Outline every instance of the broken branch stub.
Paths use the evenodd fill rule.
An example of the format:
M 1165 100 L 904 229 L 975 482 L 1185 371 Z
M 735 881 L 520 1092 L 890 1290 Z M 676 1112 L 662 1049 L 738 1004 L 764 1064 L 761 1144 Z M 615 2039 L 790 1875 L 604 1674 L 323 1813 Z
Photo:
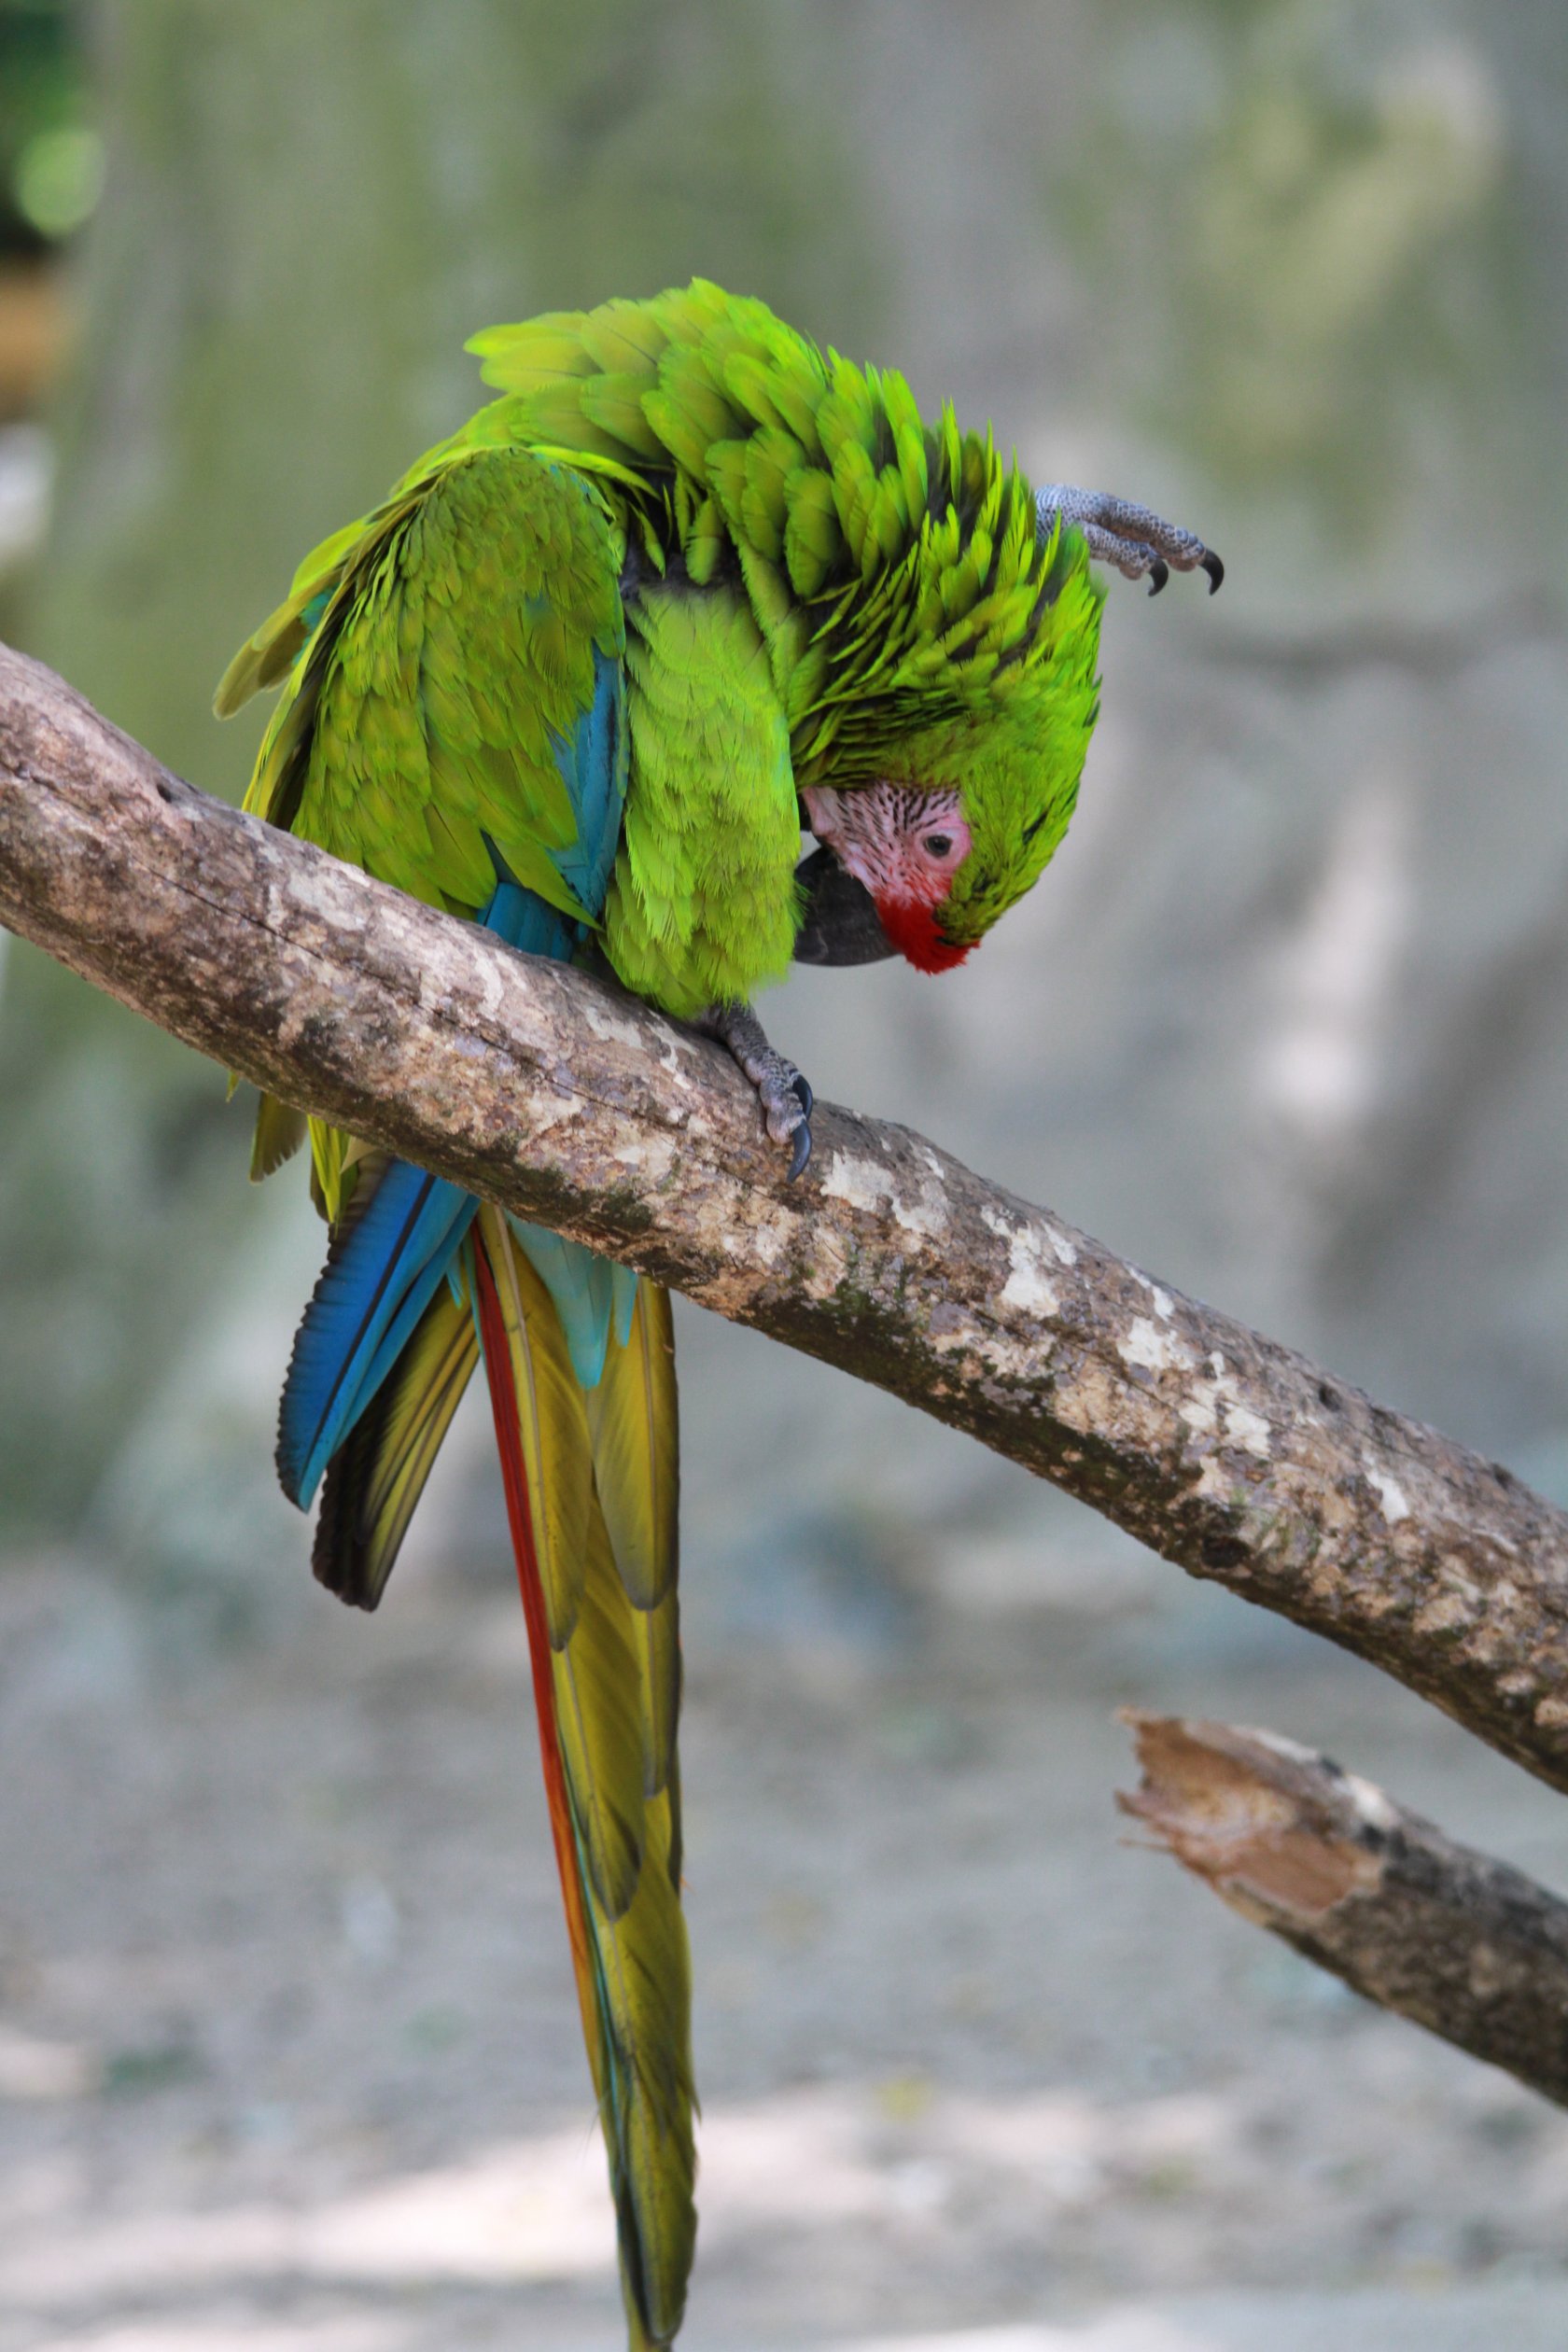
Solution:
M 1450 1841 L 1439 1828 L 1325 1757 L 1270 1732 L 1123 1710 L 1134 1733 L 1143 1779 L 1136 1793 L 1117 1795 L 1118 1807 L 1145 1825 L 1180 1861 L 1235 1910 L 1379 2005 L 1509 2073 L 1558 2103 L 1568 2105 L 1568 1905 L 1518 1870 Z

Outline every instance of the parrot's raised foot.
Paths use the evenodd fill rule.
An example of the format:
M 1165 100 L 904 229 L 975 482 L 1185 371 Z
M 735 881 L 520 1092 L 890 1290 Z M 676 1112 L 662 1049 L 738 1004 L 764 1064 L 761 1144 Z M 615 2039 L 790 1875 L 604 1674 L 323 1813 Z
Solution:
M 1184 571 L 1200 568 L 1208 575 L 1211 595 L 1218 589 L 1225 576 L 1224 563 L 1195 534 L 1169 524 L 1144 506 L 1065 484 L 1049 484 L 1036 492 L 1038 529 L 1043 539 L 1058 518 L 1081 531 L 1094 558 L 1110 564 L 1131 580 L 1149 577 L 1151 595 L 1165 588 L 1172 567 Z
M 794 1065 L 772 1047 L 755 1014 L 746 1004 L 711 1005 L 696 1024 L 701 1030 L 724 1044 L 759 1096 L 768 1136 L 777 1142 L 793 1142 L 788 1178 L 791 1183 L 802 1174 L 812 1154 L 810 1120 L 815 1099 L 808 1082 Z

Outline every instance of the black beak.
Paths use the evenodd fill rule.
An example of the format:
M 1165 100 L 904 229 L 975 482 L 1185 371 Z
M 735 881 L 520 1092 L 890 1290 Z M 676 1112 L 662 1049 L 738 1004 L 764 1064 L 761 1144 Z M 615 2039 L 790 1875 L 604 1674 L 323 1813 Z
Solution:
M 794 949 L 794 960 L 809 965 L 847 967 L 887 959 L 898 952 L 884 931 L 873 899 L 862 884 L 846 871 L 828 848 L 819 847 L 797 865 L 796 878 L 802 889 L 802 915 Z

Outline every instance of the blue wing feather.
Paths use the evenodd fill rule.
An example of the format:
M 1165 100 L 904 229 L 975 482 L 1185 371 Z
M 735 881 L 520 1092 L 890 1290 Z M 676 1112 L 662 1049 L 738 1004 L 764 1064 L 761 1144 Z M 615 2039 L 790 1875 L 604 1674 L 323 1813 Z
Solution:
M 622 663 L 595 651 L 595 690 L 592 705 L 582 712 L 570 737 L 555 737 L 555 762 L 572 801 L 578 826 L 577 841 L 552 853 L 552 861 L 579 900 L 596 917 L 602 910 L 619 843 L 626 783 L 628 750 L 624 722 L 624 687 Z
M 357 1218 L 344 1223 L 300 1328 L 282 1400 L 278 1450 L 279 1477 L 290 1498 L 307 1508 L 327 1465 L 387 1378 L 439 1284 L 449 1279 L 479 1203 L 456 1186 L 400 1161 L 388 1162 Z M 596 917 L 602 909 L 619 842 L 626 780 L 623 679 L 620 662 L 597 653 L 594 699 L 569 738 L 557 738 L 557 761 L 578 819 L 578 840 L 552 855 L 576 897 Z M 515 1223 L 514 1229 L 557 1304 L 577 1376 L 588 1387 L 601 1379 L 611 1327 L 626 1338 L 637 1278 L 544 1228 Z M 494 851 L 498 879 L 480 923 L 523 952 L 567 961 L 581 944 L 583 928 L 518 883 Z

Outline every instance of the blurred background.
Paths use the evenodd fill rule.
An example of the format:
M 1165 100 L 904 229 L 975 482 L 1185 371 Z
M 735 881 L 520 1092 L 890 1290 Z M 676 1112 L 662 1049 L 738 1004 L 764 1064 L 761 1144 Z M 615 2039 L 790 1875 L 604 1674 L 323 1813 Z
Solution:
M 827 1096 L 908 1122 L 1151 1267 L 1568 1497 L 1568 814 L 1561 421 L 1568 386 L 1568 16 L 1547 0 L 140 0 L 93 8 L 0 0 L 0 625 L 196 784 L 237 797 L 262 720 L 212 721 L 215 678 L 311 546 L 479 401 L 464 338 L 480 325 L 708 274 L 996 430 L 1035 477 L 1107 484 L 1201 530 L 1229 566 L 1223 595 L 1110 589 L 1101 719 L 1074 828 L 1050 875 L 961 973 L 801 973 L 768 1006 L 770 1029 Z M 1565 1809 L 1367 1671 L 1164 1567 L 1019 1473 L 823 1366 L 682 1309 L 691 1894 L 707 2134 L 693 2349 L 892 2343 L 1157 2352 L 1568 2340 L 1568 2121 L 1339 1992 L 1117 1839 L 1118 1701 L 1260 1720 L 1321 1745 L 1524 1867 L 1568 1881 Z M 247 1189 L 248 1118 L 215 1070 L 0 934 L 0 2350 L 408 2352 L 429 2345 L 612 2345 L 617 2303 L 483 1409 L 465 1412 L 382 1616 L 350 1623 L 309 1581 L 306 1530 L 272 1485 L 274 1398 L 322 1241 L 296 1169 Z

